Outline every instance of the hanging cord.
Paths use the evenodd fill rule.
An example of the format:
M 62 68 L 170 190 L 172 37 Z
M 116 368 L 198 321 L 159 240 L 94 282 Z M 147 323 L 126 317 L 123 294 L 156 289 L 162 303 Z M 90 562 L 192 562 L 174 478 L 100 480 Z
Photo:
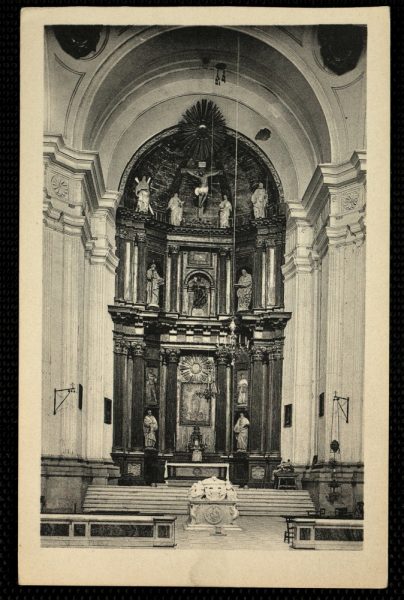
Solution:
M 233 299 L 232 308 L 232 315 L 233 321 L 235 316 L 235 303 L 234 294 L 236 278 L 236 258 L 235 254 L 236 248 L 236 222 L 237 200 L 237 189 L 238 167 L 238 141 L 239 119 L 239 107 L 238 94 L 236 100 L 236 118 L 235 141 L 235 158 L 234 181 L 233 217 L 232 264 L 232 295 Z M 238 34 L 237 37 L 237 61 L 236 82 L 237 90 L 239 86 L 239 74 L 240 52 L 240 39 Z

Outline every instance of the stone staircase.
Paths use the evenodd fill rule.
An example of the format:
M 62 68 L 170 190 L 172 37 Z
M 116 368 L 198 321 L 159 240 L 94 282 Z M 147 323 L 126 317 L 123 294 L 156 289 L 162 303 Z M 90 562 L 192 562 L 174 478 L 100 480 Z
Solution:
M 115 513 L 138 512 L 142 514 L 163 514 L 182 515 L 188 513 L 188 492 L 189 488 L 165 486 L 152 487 L 146 486 L 101 486 L 89 485 L 83 505 L 83 512 L 88 513 Z M 308 510 L 314 510 L 314 506 L 308 491 L 300 490 L 244 489 L 237 489 L 238 500 L 237 505 L 241 516 L 267 516 L 294 515 L 306 515 Z

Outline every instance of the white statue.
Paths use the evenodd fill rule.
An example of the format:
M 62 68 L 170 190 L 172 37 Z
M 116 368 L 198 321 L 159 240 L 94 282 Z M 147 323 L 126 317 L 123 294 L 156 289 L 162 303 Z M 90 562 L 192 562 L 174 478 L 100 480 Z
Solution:
M 168 209 L 171 211 L 170 216 L 170 224 L 177 226 L 181 225 L 182 220 L 183 216 L 183 208 L 184 202 L 179 198 L 178 193 L 175 193 L 173 197 L 169 200 Z
M 240 405 L 246 405 L 248 402 L 248 380 L 244 377 L 240 377 L 242 378 L 238 381 L 237 388 L 238 392 L 237 399 L 237 403 Z
M 243 412 L 240 412 L 239 417 L 234 427 L 234 431 L 236 435 L 237 447 L 237 451 L 241 451 L 246 452 L 248 443 L 248 429 L 250 425 L 249 420 L 245 417 Z
M 143 427 L 145 442 L 145 448 L 154 448 L 156 443 L 156 436 L 155 432 L 156 432 L 158 428 L 158 424 L 156 418 L 152 415 L 152 411 L 149 409 L 145 417 L 144 418 Z
M 146 402 L 149 404 L 157 404 L 157 392 L 156 390 L 157 378 L 156 374 L 152 371 L 148 371 L 146 375 Z
M 232 210 L 232 205 L 228 200 L 226 195 L 224 195 L 222 200 L 219 205 L 219 224 L 220 228 L 228 228 L 229 224 L 230 214 Z
M 146 296 L 147 305 L 159 307 L 159 290 L 160 286 L 164 284 L 164 280 L 157 272 L 155 263 L 152 263 L 146 274 L 147 278 Z
M 135 190 L 135 194 L 138 200 L 137 201 L 136 212 L 146 213 L 146 214 L 150 211 L 153 216 L 154 212 L 150 204 L 150 184 L 151 178 L 146 179 L 146 176 L 143 176 L 140 182 L 136 176 L 135 180 L 137 183 Z
M 189 497 L 193 499 L 200 499 L 204 496 L 205 492 L 204 484 L 200 481 L 198 481 L 193 484 L 189 492 Z
M 240 277 L 235 287 L 237 287 L 238 307 L 238 311 L 248 311 L 251 300 L 252 292 L 252 276 L 245 270 L 247 269 L 242 269 Z
M 265 210 L 268 203 L 268 194 L 264 188 L 263 183 L 259 183 L 258 188 L 254 192 L 251 197 L 251 201 L 253 205 L 254 218 L 257 219 L 265 218 L 266 214 L 265 215 Z
M 195 188 L 195 194 L 198 198 L 198 209 L 202 208 L 205 202 L 208 195 L 209 190 L 208 181 L 209 177 L 212 177 L 223 172 L 221 170 L 211 171 L 206 173 L 204 169 L 187 169 L 182 169 L 182 172 L 186 172 L 193 177 L 199 179 L 199 186 Z

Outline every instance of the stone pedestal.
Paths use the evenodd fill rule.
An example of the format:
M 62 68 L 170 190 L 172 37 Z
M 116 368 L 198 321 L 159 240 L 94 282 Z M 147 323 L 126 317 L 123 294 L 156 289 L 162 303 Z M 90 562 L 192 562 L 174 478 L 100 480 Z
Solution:
M 235 501 L 227 500 L 214 501 L 205 499 L 199 500 L 190 500 L 188 505 L 189 513 L 189 517 L 187 523 L 183 526 L 187 530 L 210 530 L 214 531 L 219 527 L 226 530 L 242 530 L 239 526 L 234 523 L 239 514 Z
M 146 485 L 151 485 L 158 482 L 158 454 L 157 449 L 153 448 L 146 448 L 144 455 L 144 478 Z

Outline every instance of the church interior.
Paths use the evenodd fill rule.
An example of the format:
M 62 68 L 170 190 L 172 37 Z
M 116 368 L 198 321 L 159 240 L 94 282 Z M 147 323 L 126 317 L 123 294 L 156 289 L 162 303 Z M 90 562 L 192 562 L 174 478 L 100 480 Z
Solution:
M 253 498 L 277 507 L 274 516 L 302 509 L 298 514 L 353 515 L 363 506 L 364 473 L 362 435 L 365 286 L 366 126 L 366 29 L 359 26 L 256 26 L 234 27 L 190 26 L 59 26 L 45 28 L 45 84 L 43 239 L 42 450 L 41 489 L 42 514 L 80 514 L 109 504 L 122 509 L 125 497 L 137 513 L 175 512 L 175 498 L 185 506 L 185 489 L 198 490 L 198 481 L 212 477 L 232 484 L 240 497 L 240 514 L 268 515 Z M 219 518 L 210 506 L 207 522 L 216 526 Z M 174 491 L 167 510 L 167 489 Z M 233 492 L 229 487 L 226 494 L 230 507 Z

